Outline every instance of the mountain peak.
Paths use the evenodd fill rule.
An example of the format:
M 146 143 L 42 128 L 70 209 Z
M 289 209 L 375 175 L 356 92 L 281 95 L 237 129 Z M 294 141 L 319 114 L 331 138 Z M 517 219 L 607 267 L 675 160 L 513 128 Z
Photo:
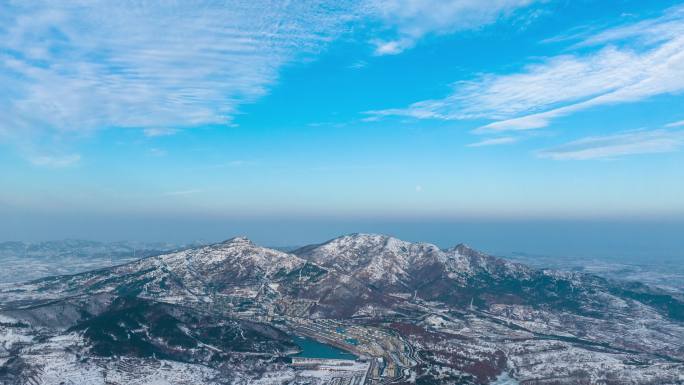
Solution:
M 239 244 L 254 245 L 254 244 L 250 239 L 245 236 L 236 236 L 222 242 L 220 243 L 225 244 Z
M 323 243 L 322 245 L 331 244 L 361 244 L 379 246 L 390 246 L 399 243 L 410 243 L 389 235 L 374 233 L 353 233 L 334 238 Z
M 156 266 L 158 261 L 162 262 L 166 269 L 172 271 L 175 276 L 186 280 L 197 286 L 195 291 L 201 291 L 204 284 L 211 282 L 214 288 L 237 283 L 258 282 L 270 279 L 280 273 L 287 274 L 304 265 L 306 261 L 294 255 L 260 246 L 254 243 L 244 236 L 238 236 L 219 243 L 181 251 L 176 253 L 166 254 L 144 262 L 152 266 Z
M 362 233 L 356 232 L 336 237 L 328 242 L 340 239 L 348 239 L 369 240 L 385 240 L 393 237 L 385 234 L 373 233 Z
M 461 255 L 468 256 L 474 255 L 476 254 L 480 254 L 482 253 L 474 249 L 468 245 L 464 243 L 460 243 L 456 245 L 445 250 L 455 252 Z
M 365 233 L 353 233 L 332 239 L 319 245 L 313 246 L 329 250 L 344 251 L 355 253 L 372 254 L 382 251 L 397 253 L 404 252 L 413 244 L 385 234 Z
M 345 272 L 364 282 L 371 282 L 377 285 L 403 285 L 403 282 L 410 279 L 410 273 L 413 265 L 424 264 L 439 258 L 441 252 L 437 246 L 425 243 L 413 243 L 382 234 L 353 233 L 332 239 L 319 245 L 312 245 L 296 250 L 294 254 L 310 261 Z

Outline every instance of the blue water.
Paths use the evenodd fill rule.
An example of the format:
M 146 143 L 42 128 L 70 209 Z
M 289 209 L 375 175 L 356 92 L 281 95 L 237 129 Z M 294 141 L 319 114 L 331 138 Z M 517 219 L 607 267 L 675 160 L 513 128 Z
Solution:
M 303 351 L 295 355 L 295 357 L 317 358 L 336 359 L 356 359 L 357 357 L 350 353 L 330 345 L 328 345 L 306 337 L 295 336 L 294 341 Z
M 497 377 L 494 382 L 491 383 L 491 385 L 519 385 L 518 381 L 512 378 L 506 373 L 503 373 Z

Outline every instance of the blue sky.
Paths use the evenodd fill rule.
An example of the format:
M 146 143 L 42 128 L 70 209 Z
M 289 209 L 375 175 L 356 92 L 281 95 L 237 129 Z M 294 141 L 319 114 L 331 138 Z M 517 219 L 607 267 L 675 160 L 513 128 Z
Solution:
M 10 238 L 28 237 L 39 228 L 42 239 L 69 236 L 107 237 L 109 218 L 118 223 L 114 237 L 143 236 L 145 232 L 129 223 L 157 225 L 167 220 L 194 224 L 192 235 L 211 232 L 216 223 L 268 223 L 274 234 L 280 219 L 317 223 L 380 221 L 528 221 L 533 220 L 682 221 L 684 212 L 684 4 L 676 1 L 432 0 L 346 1 L 324 2 L 299 1 L 69 2 L 1 1 L 0 12 L 0 212 L 5 218 L 0 228 Z M 180 229 L 150 232 L 149 237 L 179 236 Z

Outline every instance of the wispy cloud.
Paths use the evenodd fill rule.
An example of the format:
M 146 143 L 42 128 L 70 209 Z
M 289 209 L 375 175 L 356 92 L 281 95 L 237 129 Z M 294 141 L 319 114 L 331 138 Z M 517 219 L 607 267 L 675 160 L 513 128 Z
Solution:
M 152 127 L 150 128 L 145 128 L 143 131 L 144 135 L 148 137 L 152 137 L 169 136 L 174 135 L 180 131 L 178 129 L 170 128 L 166 128 Z
M 499 19 L 510 15 L 515 11 L 533 3 L 537 0 L 495 0 L 491 1 L 471 0 L 370 0 L 369 10 L 393 31 L 393 37 L 388 39 L 376 39 L 371 42 L 376 46 L 375 53 L 379 55 L 391 55 L 400 53 L 412 47 L 423 37 L 430 34 L 439 35 L 453 33 L 458 31 L 474 29 L 493 23 Z
M 78 164 L 82 157 L 78 154 L 69 154 L 60 156 L 54 155 L 37 155 L 29 156 L 28 158 L 31 163 L 37 166 L 53 168 L 62 168 L 72 166 Z
M 363 60 L 359 60 L 353 63 L 348 66 L 349 69 L 358 70 L 365 68 L 368 64 L 369 63 Z
M 588 137 L 553 148 L 537 152 L 538 157 L 558 160 L 613 159 L 629 155 L 655 153 L 663 153 L 676 151 L 684 146 L 684 131 L 676 131 L 660 129 L 647 131 L 631 131 L 613 135 Z
M 630 41 L 635 39 L 642 44 L 648 45 L 660 42 L 664 42 L 680 36 L 684 33 L 684 24 L 681 22 L 684 17 L 684 6 L 679 5 L 669 9 L 661 16 L 657 18 L 649 19 L 638 22 L 604 30 L 604 31 L 594 34 L 580 34 L 570 37 L 570 40 L 579 40 L 578 46 L 588 46 L 625 41 Z
M 482 140 L 474 143 L 468 144 L 467 147 L 477 147 L 490 146 L 508 144 L 515 143 L 519 139 L 512 137 L 498 137 L 500 138 L 495 138 Z
M 684 10 L 684 6 L 669 10 L 663 17 L 606 30 L 584 38 L 577 46 L 597 47 L 588 53 L 552 57 L 528 66 L 521 72 L 501 75 L 493 74 L 484 75 L 471 81 L 455 83 L 452 94 L 444 98 L 417 102 L 405 108 L 379 110 L 366 112 L 370 117 L 405 116 L 420 119 L 441 119 L 448 120 L 471 119 L 489 119 L 497 121 L 481 127 L 478 132 L 534 129 L 548 126 L 553 119 L 598 106 L 635 102 L 658 95 L 684 92 Z
M 252 101 L 265 94 L 276 80 L 281 66 L 303 55 L 320 51 L 330 39 L 343 31 L 348 17 L 348 1 L 324 3 L 309 1 L 282 2 L 269 0 L 214 2 L 195 0 L 176 2 L 151 1 L 143 2 L 134 1 L 112 2 L 103 0 L 90 2 L 50 1 L 4 3 L 0 20 L 0 113 L 4 116 L 0 131 L 8 135 L 19 136 L 46 130 L 52 133 L 81 132 L 114 127 L 140 127 L 149 136 L 167 135 L 179 128 L 204 124 L 228 124 L 242 103 Z
M 672 128 L 676 127 L 680 127 L 684 126 L 684 120 L 682 120 L 680 121 L 672 122 L 665 125 L 665 127 Z

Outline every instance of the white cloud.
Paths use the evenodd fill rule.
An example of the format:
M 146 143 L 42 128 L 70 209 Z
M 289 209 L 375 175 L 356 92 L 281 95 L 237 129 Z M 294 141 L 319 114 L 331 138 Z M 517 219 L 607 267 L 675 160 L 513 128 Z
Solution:
M 412 47 L 414 44 L 413 40 L 407 39 L 400 39 L 398 40 L 391 41 L 375 40 L 371 42 L 375 45 L 375 54 L 380 56 L 385 55 L 394 55 L 402 53 L 405 50 Z
M 509 144 L 517 142 L 517 138 L 511 137 L 498 137 L 500 138 L 495 138 L 482 140 L 478 142 L 472 143 L 467 145 L 467 147 L 478 147 L 498 145 Z
M 70 154 L 66 155 L 33 155 L 28 157 L 29 161 L 33 164 L 37 166 L 53 168 L 62 168 L 72 166 L 80 162 L 81 158 L 80 154 Z
M 634 39 L 643 44 L 652 44 L 673 39 L 684 34 L 684 25 L 681 20 L 684 19 L 684 6 L 676 6 L 669 9 L 660 17 L 605 30 L 605 31 L 590 36 L 579 34 L 569 39 L 580 39 L 578 46 L 589 46 Z
M 0 131 L 4 136 L 25 137 L 33 134 L 83 132 L 115 127 L 147 128 L 146 135 L 169 133 L 173 129 L 204 124 L 228 124 L 240 105 L 264 95 L 276 80 L 281 66 L 303 55 L 319 51 L 333 37 L 342 32 L 349 17 L 349 2 L 282 1 L 268 0 L 215 2 L 196 0 L 174 2 L 152 1 L 144 2 L 132 1 L 114 2 L 101 0 L 89 2 L 75 1 L 13 1 L 3 4 L 0 20 L 0 113 L 5 117 L 0 124 Z
M 658 130 L 625 132 L 613 135 L 588 137 L 553 148 L 537 152 L 539 157 L 557 160 L 578 160 L 601 159 L 611 159 L 629 155 L 640 154 L 673 152 L 684 146 L 684 131 L 673 131 L 660 129 Z
M 178 129 L 168 128 L 158 128 L 152 127 L 154 128 L 145 128 L 143 131 L 144 135 L 148 137 L 153 137 L 168 136 L 175 135 L 179 131 Z
M 382 40 L 378 39 L 371 42 L 376 46 L 375 54 L 380 55 L 388 55 L 401 53 L 405 50 L 413 47 L 419 39 L 429 34 L 447 34 L 459 31 L 476 29 L 495 22 L 502 17 L 508 16 L 516 10 L 527 6 L 538 0 L 490 0 L 486 1 L 478 0 L 370 0 L 369 8 L 385 25 L 394 30 L 395 34 L 394 38 Z
M 496 121 L 483 127 L 478 131 L 497 131 L 534 129 L 548 126 L 553 119 L 593 107 L 640 101 L 656 95 L 680 93 L 684 91 L 684 33 L 684 6 L 671 10 L 663 17 L 605 31 L 581 41 L 584 46 L 612 43 L 585 54 L 555 56 L 528 66 L 522 72 L 500 75 L 492 74 L 484 75 L 472 81 L 456 83 L 452 94 L 442 99 L 420 101 L 404 108 L 367 111 L 370 117 L 405 116 L 421 119 L 491 119 Z M 624 48 L 623 39 L 630 39 L 631 48 Z M 660 32 L 655 36 L 652 29 Z
M 643 54 L 634 55 L 633 60 L 625 60 L 620 71 L 623 76 L 618 83 L 611 87 L 606 87 L 598 94 L 590 93 L 593 84 L 584 82 L 580 83 L 587 91 L 588 100 L 572 100 L 574 103 L 542 112 L 516 118 L 503 120 L 484 126 L 481 130 L 512 130 L 536 128 L 542 128 L 548 126 L 553 119 L 598 106 L 620 104 L 640 101 L 655 96 L 663 94 L 679 94 L 684 92 L 684 35 Z M 540 107 L 553 107 L 547 104 Z
M 676 127 L 680 127 L 684 126 L 684 120 L 682 120 L 680 121 L 672 122 L 665 125 L 665 127 L 672 128 Z

